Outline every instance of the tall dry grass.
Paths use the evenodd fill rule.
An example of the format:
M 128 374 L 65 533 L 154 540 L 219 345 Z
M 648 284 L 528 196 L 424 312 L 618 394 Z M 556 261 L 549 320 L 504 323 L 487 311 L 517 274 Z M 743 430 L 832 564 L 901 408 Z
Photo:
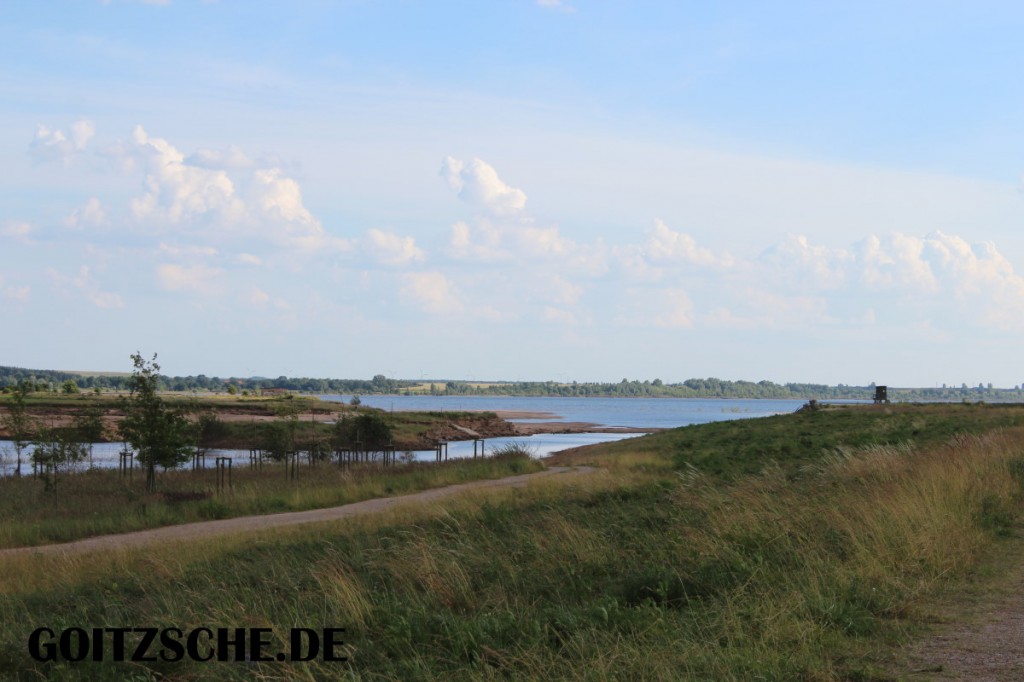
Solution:
M 978 436 L 958 436 L 941 445 L 916 448 L 906 445 L 833 450 L 797 473 L 775 466 L 727 484 L 694 470 L 675 473 L 660 472 L 647 452 L 632 466 L 626 453 L 614 470 L 576 478 L 552 476 L 522 490 L 476 491 L 448 501 L 392 512 L 379 518 L 201 544 L 186 553 L 161 550 L 97 564 L 102 558 L 0 564 L 0 571 L 68 570 L 60 580 L 24 579 L 3 603 L 4 614 L 26 613 L 32 622 L 45 622 L 78 597 L 78 624 L 153 623 L 187 627 L 204 623 L 285 628 L 347 625 L 352 660 L 343 670 L 320 662 L 245 670 L 196 666 L 161 672 L 182 678 L 351 679 L 642 679 L 791 680 L 872 679 L 879 652 L 917 626 L 916 612 L 923 597 L 957 589 L 966 575 L 1015 530 L 1024 488 L 1024 429 L 1010 429 Z M 118 601 L 89 574 L 90 567 L 108 581 L 125 578 L 132 601 Z M 4 623 L 0 636 L 16 632 L 16 624 Z
M 896 635 L 911 624 L 919 597 L 953 584 L 981 561 L 999 536 L 1010 534 L 1021 507 L 1024 460 L 1024 431 L 1016 429 L 975 436 L 956 436 L 945 445 L 921 449 L 900 445 L 835 451 L 804 470 L 805 479 L 796 484 L 774 469 L 724 489 L 696 473 L 674 493 L 675 502 L 701 518 L 700 524 L 682 523 L 669 534 L 677 560 L 663 590 L 665 601 L 717 603 L 715 608 L 701 610 L 705 637 L 685 644 L 687 668 L 693 675 L 735 680 L 753 672 L 780 679 L 800 668 L 791 664 L 803 660 L 817 676 L 827 679 L 838 673 L 830 668 L 831 652 L 860 637 Z

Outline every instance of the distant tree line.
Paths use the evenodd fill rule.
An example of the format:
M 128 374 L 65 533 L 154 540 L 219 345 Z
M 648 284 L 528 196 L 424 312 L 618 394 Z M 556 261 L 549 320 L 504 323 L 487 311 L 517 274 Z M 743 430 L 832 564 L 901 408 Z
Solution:
M 259 377 L 244 378 L 207 376 L 202 374 L 196 376 L 174 377 L 163 375 L 157 377 L 157 391 L 205 391 L 239 393 L 246 391 L 253 393 L 266 389 L 281 389 L 310 393 L 394 394 L 420 383 L 390 379 L 382 375 L 376 375 L 371 380 L 343 379 L 291 378 L 283 376 L 274 379 Z M 0 366 L 0 390 L 22 385 L 30 391 L 73 393 L 98 389 L 102 390 L 127 391 L 131 388 L 132 377 L 128 375 L 82 375 L 52 370 L 42 370 Z
M 700 379 L 689 379 L 680 383 L 665 383 L 658 379 L 641 381 L 624 379 L 616 383 L 513 382 L 477 385 L 466 382 L 451 381 L 432 385 L 431 393 L 442 395 L 497 395 L 520 396 L 605 397 L 736 398 L 845 400 L 871 400 L 875 395 L 875 383 L 864 386 L 793 383 L 778 384 L 770 381 L 753 382 L 724 380 L 712 377 Z M 1024 401 L 1024 392 L 1019 385 L 1011 389 L 993 388 L 992 384 L 969 387 L 965 384 L 957 388 L 888 388 L 888 396 L 891 401 L 969 401 L 1008 402 Z
M 268 389 L 278 389 L 317 394 L 407 394 L 424 392 L 421 384 L 430 384 L 425 392 L 434 395 L 477 395 L 597 397 L 764 398 L 775 399 L 868 400 L 874 397 L 875 383 L 863 386 L 802 383 L 779 384 L 769 381 L 731 381 L 712 377 L 689 379 L 680 383 L 664 383 L 660 379 L 642 380 L 623 379 L 619 382 L 500 382 L 481 384 L 462 381 L 444 381 L 426 382 L 392 379 L 379 374 L 368 380 L 277 377 L 224 378 L 202 375 L 181 377 L 157 376 L 157 389 L 165 391 L 202 391 L 255 394 Z M 129 391 L 132 379 L 130 375 L 81 375 L 51 370 L 37 370 L 0 366 L 0 389 L 9 392 L 19 384 L 29 390 L 70 393 L 93 390 Z M 992 384 L 944 386 L 940 388 L 888 388 L 891 401 L 955 401 L 1024 402 L 1024 389 L 1020 386 L 1006 389 L 994 388 Z

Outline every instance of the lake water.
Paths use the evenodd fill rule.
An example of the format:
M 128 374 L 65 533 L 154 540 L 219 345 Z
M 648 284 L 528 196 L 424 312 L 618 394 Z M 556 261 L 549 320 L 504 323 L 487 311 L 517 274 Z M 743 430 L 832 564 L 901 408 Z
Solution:
M 587 422 L 606 427 L 641 428 L 667 428 L 735 419 L 753 418 L 793 412 L 803 404 L 802 400 L 687 399 L 677 398 L 575 398 L 553 397 L 441 396 L 370 396 L 360 396 L 361 405 L 392 411 L 501 411 L 551 414 L 550 418 L 510 420 L 523 422 L 542 421 Z M 511 442 L 523 443 L 540 458 L 568 448 L 633 437 L 639 434 L 594 433 L 542 434 L 526 437 L 487 438 L 485 446 L 488 452 Z M 122 443 L 96 443 L 93 448 L 93 461 L 96 466 L 117 467 Z M 14 451 L 12 442 L 0 440 L 0 475 L 10 475 L 14 469 Z M 208 466 L 212 466 L 213 456 L 229 456 L 238 461 L 236 466 L 248 465 L 248 450 L 218 450 L 208 453 Z M 449 458 L 473 457 L 473 441 L 450 442 L 448 449 Z M 418 451 L 413 453 L 417 460 L 429 461 L 435 458 L 434 451 Z M 322 395 L 323 400 L 350 402 L 352 395 Z M 23 453 L 22 474 L 32 472 L 27 453 Z
M 538 421 L 588 422 L 610 427 L 667 428 L 741 418 L 750 418 L 795 412 L 806 400 L 708 399 L 662 398 L 602 398 L 466 396 L 393 396 L 369 395 L 359 397 L 362 405 L 392 411 L 492 411 L 543 412 L 553 414 L 552 418 Z M 352 395 L 321 395 L 323 400 L 350 402 Z

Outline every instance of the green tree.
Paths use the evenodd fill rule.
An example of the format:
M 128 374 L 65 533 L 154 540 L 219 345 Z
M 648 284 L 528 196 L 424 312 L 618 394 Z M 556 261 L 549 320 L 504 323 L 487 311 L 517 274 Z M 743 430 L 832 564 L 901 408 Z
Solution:
M 72 427 L 73 432 L 78 442 L 87 444 L 89 457 L 90 469 L 93 465 L 93 443 L 100 441 L 104 438 L 105 428 L 102 420 L 103 410 L 97 406 L 91 406 L 78 412 L 73 420 Z
M 80 392 L 78 384 L 72 379 L 67 379 L 62 383 L 61 388 L 62 392 L 67 395 L 74 395 Z
M 60 468 L 73 465 L 84 460 L 88 455 L 88 450 L 85 444 L 77 440 L 72 433 L 57 429 L 48 429 L 40 433 L 38 440 L 34 444 L 34 448 L 31 458 L 33 463 L 37 465 L 40 477 L 43 479 L 46 491 L 55 491 Z
M 135 367 L 128 382 L 130 394 L 121 402 L 125 416 L 120 426 L 122 436 L 136 452 L 136 458 L 147 471 L 147 490 L 154 491 L 156 486 L 155 470 L 157 465 L 165 469 L 175 467 L 190 459 L 190 424 L 182 412 L 168 406 L 157 393 L 160 375 L 155 353 L 152 360 L 147 363 L 138 352 L 131 356 Z
M 294 449 L 294 434 L 293 421 L 285 419 L 277 421 L 267 425 L 263 432 L 262 447 L 263 453 L 270 459 L 276 461 L 287 461 Z
M 15 475 L 21 477 L 22 458 L 25 449 L 29 447 L 34 436 L 38 430 L 38 423 L 28 414 L 25 399 L 30 389 L 28 384 L 20 382 L 13 389 L 13 395 L 2 423 L 5 429 L 10 435 L 16 454 L 16 466 Z
M 371 412 L 362 414 L 352 419 L 341 419 L 336 423 L 334 431 L 334 443 L 336 448 L 349 447 L 361 442 L 363 450 L 372 451 L 383 451 L 385 446 L 392 444 L 393 434 L 391 426 L 385 418 L 379 413 Z
M 217 415 L 211 410 L 200 411 L 191 426 L 197 453 L 205 454 L 215 447 L 219 440 L 225 437 L 228 431 L 227 425 L 219 419 Z
M 287 461 L 289 457 L 296 449 L 296 434 L 298 429 L 299 407 L 292 403 L 282 403 L 275 405 L 274 410 L 278 418 L 273 424 L 269 425 L 265 434 L 264 451 L 270 459 L 277 461 Z

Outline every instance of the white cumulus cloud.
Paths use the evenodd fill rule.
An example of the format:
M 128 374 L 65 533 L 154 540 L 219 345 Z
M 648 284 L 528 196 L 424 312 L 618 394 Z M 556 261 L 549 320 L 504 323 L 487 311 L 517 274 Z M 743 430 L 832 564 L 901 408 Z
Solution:
M 403 276 L 405 284 L 402 290 L 402 294 L 417 307 L 426 312 L 440 314 L 456 313 L 462 311 L 464 306 L 459 297 L 452 282 L 441 272 L 432 271 L 430 272 L 409 273 Z
M 822 300 L 859 300 L 869 296 L 883 296 L 871 304 L 895 310 L 901 305 L 899 316 L 908 319 L 941 311 L 946 318 L 1006 328 L 1024 327 L 1024 279 L 990 241 L 972 245 L 959 236 L 937 232 L 921 237 L 895 232 L 887 235 L 871 235 L 847 248 L 831 248 L 810 243 L 806 236 L 792 236 L 762 252 L 751 272 L 758 282 L 750 284 L 763 296 L 776 295 L 790 303 L 780 304 L 791 316 L 801 310 L 819 315 Z M 791 303 L 794 296 L 814 296 L 814 305 Z M 873 309 L 872 320 L 877 318 L 878 310 Z M 778 304 L 775 299 L 766 299 L 769 304 Z
M 906 291 L 917 291 L 927 293 L 935 293 L 941 288 L 928 261 L 923 258 L 925 250 L 928 246 L 928 240 L 895 233 L 882 239 L 873 234 L 855 246 L 854 256 L 857 269 L 856 273 L 867 288 L 875 290 L 889 290 L 894 288 Z
M 131 212 L 138 224 L 156 230 L 188 231 L 212 240 L 257 240 L 266 242 L 275 247 L 307 252 L 333 252 L 350 250 L 351 244 L 348 240 L 331 236 L 305 205 L 299 183 L 278 167 L 256 168 L 241 149 L 229 146 L 223 151 L 200 150 L 187 156 L 167 140 L 149 135 L 142 126 L 135 126 L 130 143 L 117 145 L 106 152 L 130 173 L 140 166 L 144 171 L 144 193 L 131 202 Z
M 247 169 L 253 167 L 254 163 L 238 146 L 230 145 L 221 151 L 205 149 L 198 150 L 187 157 L 184 162 L 189 165 L 212 170 L 230 170 Z
M 24 302 L 28 300 L 31 292 L 31 287 L 27 285 L 8 285 L 0 289 L 0 293 L 4 299 L 16 302 Z
M 144 181 L 146 192 L 132 202 L 132 213 L 140 220 L 156 218 L 175 224 L 210 215 L 227 224 L 236 223 L 244 214 L 244 204 L 236 195 L 235 185 L 224 170 L 212 170 L 189 165 L 184 162 L 184 155 L 164 139 L 152 137 L 140 126 L 136 126 L 133 133 L 134 152 L 145 160 L 147 174 Z
M 454 258 L 488 261 L 500 260 L 509 258 L 511 254 L 502 247 L 502 230 L 494 226 L 489 220 L 482 219 L 474 227 L 463 221 L 456 222 L 452 225 L 449 246 L 449 252 Z
M 48 268 L 46 272 L 57 291 L 62 294 L 80 297 L 99 308 L 110 309 L 124 308 L 124 301 L 119 294 L 103 290 L 88 266 L 82 265 L 76 275 L 66 275 L 52 268 Z
M 240 253 L 235 258 L 236 262 L 243 265 L 252 266 L 259 266 L 263 264 L 263 259 L 254 254 L 248 253 Z
M 92 197 L 66 217 L 64 223 L 67 227 L 74 229 L 82 229 L 90 227 L 101 227 L 109 224 L 109 218 L 107 213 L 99 199 L 95 197 Z
M 380 263 L 395 266 L 404 266 L 424 259 L 424 252 L 416 246 L 414 238 L 409 236 L 404 237 L 393 233 L 373 228 L 367 234 L 369 250 Z
M 510 186 L 501 179 L 494 168 L 478 158 L 474 158 L 467 162 L 448 156 L 443 162 L 440 174 L 452 189 L 458 193 L 459 198 L 473 206 L 497 215 L 509 215 L 523 210 L 526 203 L 526 194 L 521 190 Z
M 660 300 L 662 313 L 655 316 L 653 322 L 655 326 L 670 328 L 687 328 L 693 326 L 694 305 L 687 292 L 681 289 L 668 289 L 660 292 Z
M 21 221 L 7 221 L 0 229 L 0 236 L 12 239 L 24 243 L 29 243 L 29 236 L 35 229 L 31 224 Z
M 762 269 L 771 271 L 770 279 L 777 285 L 786 284 L 790 288 L 836 289 L 845 285 L 850 275 L 853 255 L 843 249 L 833 249 L 820 245 L 811 244 L 806 236 L 789 234 L 783 241 L 764 250 L 757 260 Z
M 224 274 L 223 270 L 206 266 L 201 264 L 195 264 L 187 266 L 171 263 L 165 263 L 157 266 L 156 271 L 158 285 L 166 291 L 187 293 L 204 296 L 219 293 L 222 285 L 221 281 Z
M 95 133 L 95 127 L 90 121 L 80 120 L 73 123 L 68 133 L 56 128 L 51 128 L 43 124 L 39 124 L 29 148 L 30 153 L 37 159 L 42 161 L 51 160 L 61 160 L 66 165 L 70 164 L 71 160 L 83 151 Z
M 575 313 L 570 310 L 553 306 L 545 306 L 543 313 L 543 319 L 547 322 L 573 326 L 578 324 L 578 319 Z
M 732 264 L 732 257 L 727 254 L 716 256 L 711 250 L 698 246 L 696 240 L 690 235 L 672 230 L 659 218 L 643 246 L 643 251 L 650 260 L 656 262 L 673 262 L 693 265 L 710 266 L 728 266 Z

